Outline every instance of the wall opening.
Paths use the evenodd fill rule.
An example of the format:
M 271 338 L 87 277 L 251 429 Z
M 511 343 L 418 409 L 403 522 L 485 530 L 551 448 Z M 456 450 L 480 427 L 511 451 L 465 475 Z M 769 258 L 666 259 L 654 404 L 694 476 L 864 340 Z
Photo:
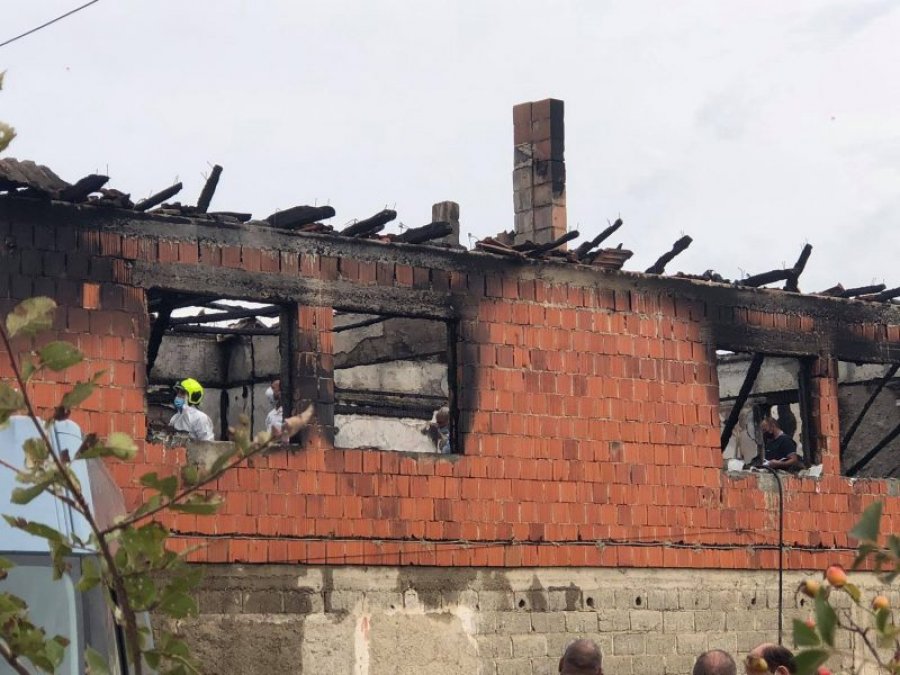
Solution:
M 244 414 L 248 418 L 253 434 L 266 428 L 266 419 L 273 406 L 266 393 L 274 380 L 283 379 L 280 315 L 285 311 L 281 306 L 249 300 L 220 299 L 201 295 L 152 290 L 147 293 L 151 327 L 147 358 L 148 374 L 148 434 L 172 430 L 168 425 L 175 413 L 173 384 L 186 378 L 194 378 L 204 386 L 204 396 L 198 408 L 211 418 L 215 440 L 229 440 L 228 428 L 237 424 Z
M 887 478 L 900 478 L 900 371 L 900 366 L 888 364 L 862 364 L 838 361 L 838 403 L 841 469 L 842 475 Z
M 719 413 L 722 432 L 723 456 L 731 469 L 761 466 L 768 462 L 776 468 L 797 472 L 806 471 L 811 467 L 820 463 L 811 424 L 810 383 L 811 359 L 718 350 L 717 355 L 717 371 L 719 386 Z M 798 459 L 789 458 L 790 454 L 796 454 Z
M 334 446 L 341 448 L 369 448 L 387 450 L 449 454 L 460 454 L 456 394 L 456 324 L 442 319 L 416 318 L 335 310 L 333 323 L 335 427 Z

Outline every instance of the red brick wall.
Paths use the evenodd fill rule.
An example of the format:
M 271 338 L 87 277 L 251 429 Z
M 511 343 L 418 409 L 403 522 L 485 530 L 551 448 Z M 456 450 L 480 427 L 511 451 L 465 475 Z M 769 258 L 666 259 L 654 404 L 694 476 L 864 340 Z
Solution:
M 88 361 L 58 378 L 48 377 L 34 384 L 33 397 L 40 407 L 53 406 L 70 383 L 102 368 L 101 387 L 73 417 L 86 429 L 104 434 L 114 430 L 145 436 L 144 363 L 149 326 L 144 291 L 132 285 L 129 261 L 198 263 L 365 284 L 460 291 L 469 303 L 460 323 L 459 370 L 463 457 L 409 456 L 381 451 L 332 449 L 323 434 L 314 434 L 306 448 L 274 451 L 219 481 L 226 504 L 217 518 L 178 515 L 166 521 L 178 534 L 177 545 L 209 544 L 193 558 L 206 561 L 515 566 L 577 566 L 767 568 L 777 565 L 777 497 L 754 476 L 731 478 L 722 471 L 714 345 L 705 342 L 707 307 L 662 290 L 610 290 L 599 273 L 590 287 L 535 279 L 499 262 L 497 274 L 468 273 L 203 243 L 123 236 L 70 226 L 11 222 L 0 207 L 0 239 L 8 243 L 0 260 L 0 305 L 5 312 L 17 300 L 36 294 L 53 296 L 61 304 L 51 338 L 72 339 L 84 352 Z M 827 475 L 820 480 L 785 477 L 787 563 L 790 568 L 818 567 L 847 554 L 847 532 L 865 505 L 888 494 L 889 482 L 836 477 L 838 432 L 834 364 L 821 359 L 814 374 L 814 424 Z M 135 478 L 147 471 L 175 471 L 185 460 L 185 451 L 142 442 L 138 462 L 110 465 L 131 506 L 142 497 Z M 808 318 L 735 309 L 734 322 L 804 331 L 814 327 Z M 865 338 L 900 341 L 900 327 L 859 325 L 856 331 Z M 330 311 L 297 308 L 299 330 L 327 324 Z M 321 349 L 316 368 L 328 365 L 328 334 L 300 343 L 308 353 Z M 887 498 L 887 528 L 900 526 L 900 499 Z M 328 387 L 299 382 L 327 405 Z M 0 361 L 0 377 L 11 377 L 5 358 Z

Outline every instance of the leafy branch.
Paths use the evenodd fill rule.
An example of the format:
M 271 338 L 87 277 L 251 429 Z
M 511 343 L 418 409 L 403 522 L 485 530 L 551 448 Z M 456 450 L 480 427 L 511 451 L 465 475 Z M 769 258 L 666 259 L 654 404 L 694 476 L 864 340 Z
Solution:
M 170 532 L 152 517 L 167 511 L 209 515 L 216 513 L 223 500 L 205 492 L 205 487 L 242 463 L 272 446 L 276 441 L 265 431 L 251 440 L 246 423 L 231 432 L 235 443 L 206 470 L 191 466 L 182 468 L 181 474 L 161 477 L 154 471 L 140 476 L 140 483 L 156 492 L 148 500 L 112 525 L 101 529 L 71 464 L 92 459 L 130 461 L 137 455 L 137 446 L 128 435 L 115 431 L 103 440 L 89 433 L 71 459 L 52 443 L 48 431 L 58 421 L 59 413 L 81 404 L 96 388 L 101 372 L 83 382 L 78 382 L 63 397 L 54 414 L 43 420 L 38 414 L 28 391 L 30 383 L 45 371 L 61 372 L 83 361 L 83 355 L 68 342 L 52 341 L 20 359 L 15 356 L 13 340 L 33 337 L 50 328 L 56 306 L 50 298 L 29 298 L 14 309 L 0 328 L 0 339 L 12 368 L 15 387 L 0 381 L 0 426 L 23 410 L 36 428 L 37 436 L 23 443 L 24 467 L 20 468 L 0 459 L 3 468 L 14 471 L 22 486 L 14 489 L 9 499 L 13 504 L 26 505 L 42 494 L 48 494 L 81 515 L 91 532 L 87 542 L 44 524 L 4 515 L 8 524 L 47 541 L 56 580 L 69 569 L 66 559 L 76 549 L 93 551 L 98 555 L 82 558 L 82 576 L 75 586 L 82 592 L 101 585 L 114 619 L 122 628 L 133 673 L 143 675 L 145 664 L 158 672 L 182 675 L 199 672 L 184 641 L 172 633 L 160 630 L 156 645 L 148 643 L 149 630 L 139 627 L 138 615 L 155 610 L 177 620 L 197 613 L 196 603 L 190 593 L 200 581 L 199 569 L 188 566 L 185 559 L 191 551 L 173 552 L 166 547 Z M 48 639 L 43 629 L 29 622 L 26 602 L 10 593 L 0 592 L 0 657 L 18 673 L 29 673 L 26 662 L 43 672 L 53 672 L 62 662 L 68 642 L 60 636 Z M 103 656 L 88 648 L 85 655 L 86 672 L 96 675 L 109 672 Z M 285 421 L 285 433 L 292 436 L 308 424 L 313 412 L 309 409 Z M 0 580 L 12 564 L 0 559 Z

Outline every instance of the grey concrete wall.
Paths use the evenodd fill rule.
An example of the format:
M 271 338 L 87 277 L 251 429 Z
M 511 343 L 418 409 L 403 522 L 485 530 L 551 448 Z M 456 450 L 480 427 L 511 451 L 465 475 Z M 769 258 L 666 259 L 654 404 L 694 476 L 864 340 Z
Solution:
M 882 390 L 867 413 L 842 457 L 842 471 L 845 471 L 872 449 L 893 429 L 900 423 L 900 381 L 896 381 Z M 876 386 L 873 382 L 864 384 L 840 386 L 838 392 L 838 409 L 841 434 L 843 436 L 857 417 Z M 897 438 L 878 453 L 860 472 L 859 476 L 882 477 L 897 477 L 900 473 L 900 438 Z
M 710 648 L 723 648 L 740 659 L 759 642 L 777 640 L 777 571 L 568 569 L 564 568 L 501 570 L 467 568 L 242 566 L 210 565 L 198 597 L 200 616 L 174 624 L 190 643 L 209 674 L 271 675 L 275 673 L 379 675 L 553 675 L 566 644 L 579 636 L 594 639 L 604 652 L 604 671 L 613 675 L 687 675 L 697 655 Z M 789 641 L 792 618 L 806 619 L 812 611 L 807 600 L 792 593 L 804 575 L 788 574 L 785 579 L 785 638 Z M 872 578 L 860 577 L 866 593 L 880 587 Z M 894 607 L 900 599 L 897 591 L 887 591 Z M 842 645 L 853 647 L 848 636 L 841 635 Z

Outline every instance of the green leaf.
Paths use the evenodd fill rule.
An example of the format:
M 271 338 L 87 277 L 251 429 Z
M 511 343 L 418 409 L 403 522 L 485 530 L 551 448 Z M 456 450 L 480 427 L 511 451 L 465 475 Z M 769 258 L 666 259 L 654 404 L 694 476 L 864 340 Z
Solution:
M 77 459 L 88 459 L 100 457 L 114 457 L 124 460 L 129 460 L 133 459 L 137 451 L 137 447 L 131 437 L 122 432 L 112 432 L 107 439 L 105 443 L 84 444 L 76 456 Z
M 111 675 L 106 661 L 102 655 L 90 646 L 85 649 L 86 675 Z
M 900 560 L 900 537 L 894 534 L 890 534 L 887 539 L 887 547 L 891 552 L 896 560 Z
M 65 649 L 69 642 L 67 639 L 61 636 L 57 636 L 45 643 L 44 652 L 47 658 L 53 666 L 53 673 L 59 667 L 63 660 L 65 655 Z
M 816 622 L 819 632 L 824 643 L 830 646 L 834 646 L 835 629 L 837 622 L 837 617 L 835 612 L 831 606 L 827 602 L 826 594 L 820 591 L 815 598 L 815 610 Z
M 53 566 L 53 580 L 59 580 L 68 569 L 68 565 L 65 558 L 72 554 L 72 550 L 68 543 L 50 540 L 51 557 Z
M 883 506 L 882 502 L 878 501 L 869 506 L 864 512 L 856 526 L 848 533 L 853 537 L 863 542 L 873 542 L 877 541 L 879 532 Z
M 70 343 L 63 341 L 53 341 L 42 347 L 38 352 L 41 362 L 49 369 L 55 371 L 61 371 L 83 361 L 83 356 L 81 352 Z
M 86 557 L 82 559 L 82 575 L 76 585 L 77 590 L 84 592 L 88 591 L 96 586 L 101 581 L 99 567 L 96 561 L 90 557 Z
M 811 649 L 799 653 L 795 655 L 795 660 L 797 667 L 797 675 L 814 675 L 818 667 L 824 664 L 830 656 L 829 652 L 823 649 Z
M 171 593 L 166 593 L 161 600 L 158 608 L 172 618 L 184 618 L 188 616 L 194 616 L 197 612 L 197 605 L 194 599 L 189 595 L 179 592 L 173 592 Z
M 170 499 L 175 495 L 178 485 L 178 480 L 176 476 L 168 476 L 164 478 L 159 478 L 157 472 L 151 472 L 145 474 L 140 477 L 140 483 L 145 486 L 155 489 L 165 496 Z
M 94 391 L 96 384 L 92 382 L 80 382 L 75 384 L 72 390 L 66 393 L 61 400 L 62 407 L 71 409 L 76 407 L 86 400 Z
M 211 466 L 208 473 L 211 475 L 215 474 L 219 471 L 226 467 L 229 462 L 236 457 L 238 453 L 236 448 L 235 448 L 218 456 Z
M 184 484 L 190 486 L 196 485 L 200 479 L 200 475 L 199 468 L 194 465 L 187 465 L 181 468 L 181 477 Z
M 889 608 L 884 608 L 876 610 L 875 617 L 876 628 L 878 632 L 883 633 L 885 630 L 891 617 L 891 612 Z
M 29 503 L 46 490 L 51 481 L 49 482 L 42 482 L 25 488 L 21 487 L 14 488 L 11 493 L 10 498 L 11 503 L 19 505 L 24 505 Z
M 6 318 L 6 327 L 10 338 L 19 335 L 34 335 L 52 327 L 53 315 L 57 304 L 50 298 L 40 296 L 27 299 L 15 307 Z
M 6 558 L 0 557 L 0 581 L 4 580 L 8 575 L 8 570 L 14 567 L 14 564 Z
M 64 542 L 64 536 L 58 531 L 47 525 L 22 518 L 2 515 L 9 525 L 33 535 L 46 539 L 49 541 Z
M 861 593 L 859 588 L 854 584 L 848 582 L 844 585 L 843 590 L 847 592 L 857 605 L 860 603 Z
M 23 409 L 25 405 L 24 398 L 20 392 L 4 382 L 0 382 L 0 424 L 6 423 L 10 416 Z
M 806 623 L 798 619 L 794 619 L 793 624 L 793 637 L 795 646 L 799 647 L 812 646 L 817 646 L 821 644 L 821 640 L 814 628 L 809 627 Z
M 31 359 L 24 359 L 20 365 L 20 373 L 24 381 L 28 382 L 33 375 L 38 370 L 34 363 Z
M 193 494 L 185 501 L 172 504 L 169 508 L 174 511 L 197 515 L 214 515 L 222 505 L 222 499 L 217 494 L 207 498 L 197 494 Z
M 23 445 L 23 450 L 26 456 L 34 466 L 41 466 L 49 456 L 49 449 L 45 441 L 41 438 L 28 438 Z

